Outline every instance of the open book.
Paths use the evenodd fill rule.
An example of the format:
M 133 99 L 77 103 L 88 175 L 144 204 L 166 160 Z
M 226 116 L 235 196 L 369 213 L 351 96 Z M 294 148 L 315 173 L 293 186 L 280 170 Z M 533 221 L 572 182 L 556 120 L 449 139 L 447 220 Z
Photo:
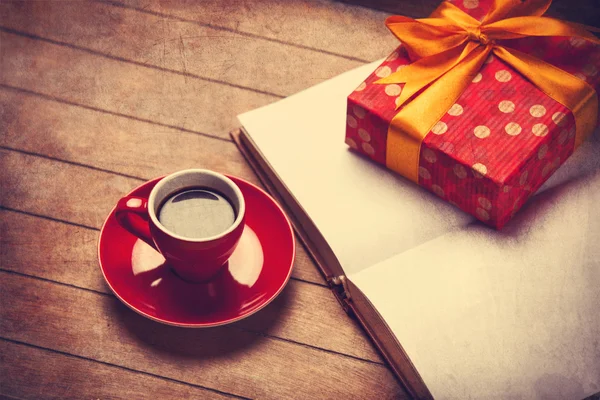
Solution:
M 503 230 L 496 231 L 398 175 L 350 151 L 344 143 L 347 95 L 378 65 L 378 61 L 346 73 L 283 100 L 239 116 L 243 129 L 232 135 L 265 184 L 287 209 L 299 234 L 327 278 L 344 307 L 354 313 L 413 397 L 444 399 L 566 399 L 580 399 L 600 391 L 600 139 L 598 133 L 577 150 Z

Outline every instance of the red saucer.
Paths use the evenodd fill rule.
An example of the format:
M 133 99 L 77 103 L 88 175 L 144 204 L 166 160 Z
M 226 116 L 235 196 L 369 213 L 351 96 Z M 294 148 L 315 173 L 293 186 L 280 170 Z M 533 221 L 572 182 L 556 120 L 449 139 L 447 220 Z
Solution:
M 98 247 L 99 263 L 106 282 L 118 298 L 133 310 L 149 318 L 165 324 L 187 327 L 207 327 L 227 324 L 244 318 L 260 310 L 273 300 L 282 290 L 290 277 L 295 253 L 295 243 L 291 225 L 281 208 L 271 197 L 258 187 L 241 179 L 228 176 L 240 187 L 246 203 L 246 226 L 239 243 L 227 265 L 214 279 L 207 283 L 189 283 L 181 279 L 165 264 L 162 255 L 121 227 L 117 221 L 113 209 L 102 227 Z M 147 196 L 161 177 L 143 184 L 128 195 Z

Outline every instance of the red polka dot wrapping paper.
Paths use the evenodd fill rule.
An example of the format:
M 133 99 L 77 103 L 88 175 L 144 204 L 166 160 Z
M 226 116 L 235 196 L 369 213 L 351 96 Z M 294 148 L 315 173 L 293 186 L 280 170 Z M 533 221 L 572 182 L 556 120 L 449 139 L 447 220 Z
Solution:
M 418 172 L 420 185 L 491 226 L 501 229 L 532 195 L 573 152 L 575 139 L 575 124 L 573 114 L 565 107 L 544 94 L 513 68 L 492 55 L 488 59 L 465 91 L 448 111 L 431 129 L 422 142 Z M 348 97 L 346 143 L 356 151 L 385 166 L 388 127 L 396 111 L 396 103 L 404 84 L 383 85 L 373 83 L 410 63 L 405 50 L 401 45 Z M 506 46 L 534 55 L 584 80 L 600 92 L 600 47 L 578 38 L 539 37 L 503 41 Z M 452 3 L 480 21 L 492 5 L 492 0 L 453 0 Z

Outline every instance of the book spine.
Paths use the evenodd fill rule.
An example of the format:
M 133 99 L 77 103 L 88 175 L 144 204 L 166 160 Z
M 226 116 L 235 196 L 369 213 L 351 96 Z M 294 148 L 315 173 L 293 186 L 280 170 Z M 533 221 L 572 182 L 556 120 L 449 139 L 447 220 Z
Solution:
M 350 316 L 355 317 L 353 309 L 350 305 L 351 297 L 346 278 L 343 274 L 338 276 L 331 276 L 327 277 L 327 282 L 333 293 L 336 298 L 346 313 Z

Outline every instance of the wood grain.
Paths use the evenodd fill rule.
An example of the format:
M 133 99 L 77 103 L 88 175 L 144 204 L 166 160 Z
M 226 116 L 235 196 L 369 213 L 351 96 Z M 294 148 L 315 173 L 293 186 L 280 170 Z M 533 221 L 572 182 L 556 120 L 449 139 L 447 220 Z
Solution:
M 0 87 L 0 106 L 3 110 L 3 117 L 0 124 L 4 133 L 0 137 L 0 144 L 14 148 L 138 177 L 145 180 L 187 168 L 207 168 L 241 177 L 255 184 L 260 182 L 233 143 L 204 136 L 125 118 L 116 118 L 112 115 L 62 103 L 19 91 Z
M 284 341 L 269 339 L 256 334 L 229 327 L 201 330 L 183 329 L 157 324 L 134 313 L 112 297 L 0 271 L 3 284 L 0 300 L 4 306 L 0 310 L 0 335 L 5 338 L 51 349 L 173 379 L 249 397 L 282 399 L 287 398 L 370 398 L 374 392 L 381 398 L 404 398 L 403 392 L 387 368 L 381 365 L 324 352 Z
M 187 168 L 206 168 L 237 176 L 260 185 L 258 180 L 232 142 L 214 139 L 125 118 L 116 118 L 107 114 L 61 103 L 17 91 L 0 88 L 0 106 L 2 110 L 0 145 L 133 176 L 145 180 Z M 313 264 L 303 246 L 297 241 L 297 253 L 293 277 L 315 283 L 324 284 L 323 278 Z M 141 181 L 132 184 L 129 190 L 138 185 Z
M 340 57 L 322 52 L 131 9 L 98 4 L 37 2 L 33 3 L 1 3 L 2 24 L 0 58 L 2 93 L 2 145 L 22 151 L 0 151 L 2 193 L 1 205 L 70 223 L 66 223 L 2 210 L 2 267 L 20 275 L 10 275 L 19 282 L 10 292 L 4 279 L 2 295 L 6 299 L 18 298 L 11 318 L 1 318 L 2 335 L 17 332 L 12 338 L 98 360 L 179 380 L 188 351 L 205 359 L 185 372 L 183 380 L 201 385 L 217 381 L 218 389 L 250 397 L 283 398 L 343 395 L 368 399 L 381 383 L 384 397 L 395 398 L 403 392 L 355 323 L 346 317 L 327 288 L 293 281 L 273 304 L 249 319 L 201 337 L 177 334 L 133 314 L 109 295 L 96 264 L 97 229 L 117 198 L 145 179 L 198 164 L 257 181 L 231 143 L 207 137 L 223 137 L 238 124 L 234 115 L 325 79 L 360 62 L 351 57 Z M 301 279 L 323 282 L 305 253 L 300 249 L 294 276 Z M 121 343 L 122 333 L 106 338 L 112 328 L 131 329 L 148 340 Z M 160 355 L 147 351 L 146 342 L 159 346 Z M 40 287 L 27 293 L 32 280 Z M 171 351 L 164 365 L 160 356 Z M 158 338 L 146 332 L 161 332 Z M 224 362 L 232 353 L 236 359 Z
M 134 8 L 138 11 L 187 20 L 222 28 L 249 35 L 271 39 L 275 41 L 342 55 L 364 61 L 372 61 L 386 56 L 396 45 L 396 39 L 385 29 L 384 20 L 388 14 L 367 8 L 352 6 L 333 1 L 321 0 L 290 1 L 268 0 L 211 0 L 199 2 L 192 0 L 110 0 L 109 3 Z M 404 0 L 404 3 L 410 3 L 410 0 Z
M 230 399 L 234 397 L 195 386 L 166 379 L 105 364 L 75 357 L 4 340 L 0 340 L 0 391 L 2 395 L 25 399 L 85 399 L 146 398 L 150 393 L 157 398 L 188 398 L 217 399 Z
M 238 33 L 146 13 L 102 3 L 78 2 L 40 2 L 4 1 L 0 5 L 0 19 L 2 27 L 72 46 L 152 67 L 162 68 L 184 74 L 184 81 L 199 78 L 213 80 L 228 85 L 237 85 L 282 96 L 289 95 L 362 64 L 361 62 L 310 50 L 273 42 L 257 37 L 247 37 Z
M 108 294 L 112 293 L 105 284 L 97 264 L 96 255 L 97 232 L 89 229 L 37 218 L 10 211 L 0 210 L 0 229 L 2 233 L 0 253 L 3 269 L 67 284 Z M 290 340 L 376 362 L 382 363 L 381 359 L 372 347 L 369 341 L 364 339 L 358 326 L 345 315 L 327 288 L 291 280 L 286 298 L 279 299 L 259 313 L 236 324 L 240 328 L 258 333 Z M 336 335 L 327 335 L 332 329 L 336 329 Z M 310 324 L 311 329 L 304 329 L 303 324 Z M 277 324 L 272 323 L 277 318 Z
M 165 125 L 228 138 L 228 132 L 238 126 L 236 115 L 275 101 L 278 97 L 182 76 L 177 74 L 122 62 L 70 48 L 1 31 L 0 36 L 0 68 L 3 72 L 0 76 L 0 83 L 39 92 L 103 110 L 158 122 Z

